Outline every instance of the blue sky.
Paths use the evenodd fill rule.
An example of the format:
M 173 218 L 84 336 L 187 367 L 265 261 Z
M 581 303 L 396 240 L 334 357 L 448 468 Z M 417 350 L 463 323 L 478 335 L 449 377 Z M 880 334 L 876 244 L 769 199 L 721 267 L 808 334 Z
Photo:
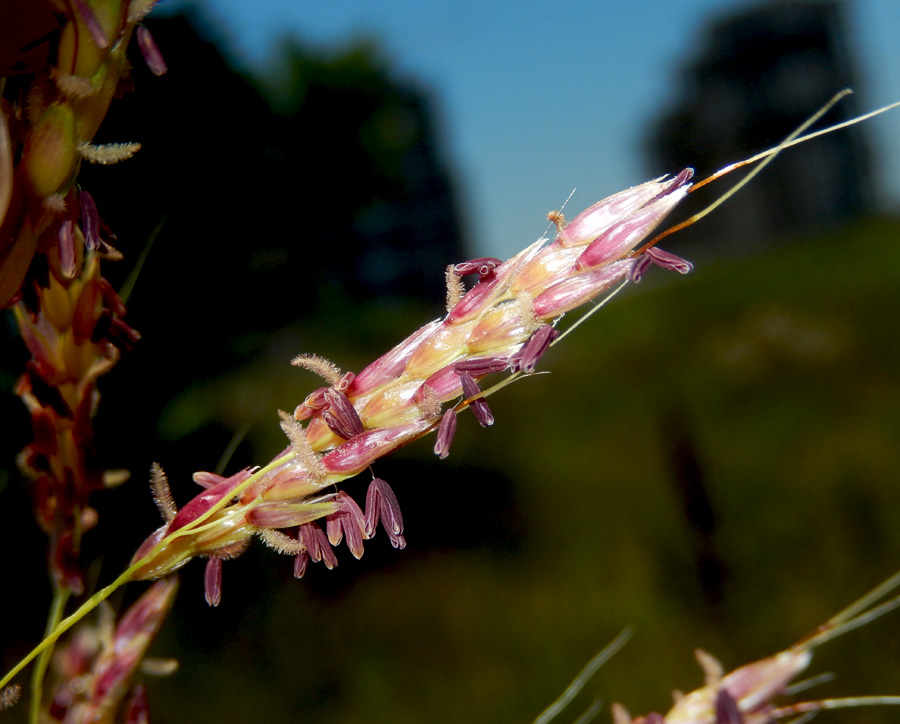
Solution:
M 280 38 L 289 35 L 326 50 L 362 36 L 377 39 L 401 76 L 432 92 L 443 142 L 460 193 L 462 209 L 474 253 L 506 257 L 542 234 L 547 210 L 558 208 L 573 189 L 578 189 L 567 211 L 574 213 L 606 195 L 672 169 L 649 168 L 641 146 L 649 121 L 670 105 L 677 91 L 678 71 L 701 41 L 703 23 L 718 15 L 757 3 L 743 0 L 497 0 L 493 2 L 398 0 L 383 3 L 369 0 L 178 0 L 164 4 L 163 11 L 193 4 L 201 9 L 234 62 L 264 68 Z M 848 29 L 862 79 L 859 90 L 862 108 L 869 109 L 900 100 L 900 0 L 847 0 Z M 868 125 L 883 181 L 886 204 L 900 209 L 900 110 Z

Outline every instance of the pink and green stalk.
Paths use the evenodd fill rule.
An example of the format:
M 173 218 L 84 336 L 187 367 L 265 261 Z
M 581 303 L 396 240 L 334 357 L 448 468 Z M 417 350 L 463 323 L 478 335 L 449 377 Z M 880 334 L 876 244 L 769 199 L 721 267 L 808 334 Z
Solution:
M 491 425 L 494 420 L 477 382 L 489 375 L 505 371 L 514 376 L 530 373 L 558 334 L 554 326 L 564 314 L 630 281 L 638 281 L 651 263 L 686 273 L 692 266 L 677 256 L 653 249 L 638 254 L 634 250 L 688 193 L 692 169 L 686 169 L 673 179 L 655 179 L 598 202 L 567 224 L 560 213 L 550 214 L 558 229 L 554 240 L 541 239 L 507 261 L 481 259 L 447 268 L 448 298 L 446 317 L 430 322 L 359 373 L 344 373 L 329 361 L 310 355 L 298 355 L 293 364 L 316 372 L 330 384 L 311 393 L 292 414 L 282 413 L 282 427 L 291 444 L 263 469 L 244 470 L 228 478 L 198 472 L 193 479 L 206 489 L 179 511 L 174 509 L 163 472 L 155 467 L 152 487 L 166 523 L 146 540 L 134 556 L 135 578 L 155 578 L 175 570 L 196 556 L 209 558 L 206 580 L 207 600 L 214 605 L 221 597 L 221 560 L 240 555 L 255 534 L 277 551 L 295 557 L 295 573 L 302 576 L 309 561 L 322 562 L 331 569 L 337 562 L 331 547 L 346 537 L 353 556 L 362 556 L 362 541 L 373 537 L 379 519 L 394 547 L 405 546 L 400 508 L 390 487 L 377 477 L 372 481 L 363 513 L 347 494 L 333 486 L 364 471 L 382 456 L 432 431 L 439 431 L 435 451 L 442 459 L 449 453 L 458 412 L 469 406 L 480 425 Z M 466 292 L 460 276 L 477 273 L 478 281 Z M 316 521 L 326 519 L 327 536 Z

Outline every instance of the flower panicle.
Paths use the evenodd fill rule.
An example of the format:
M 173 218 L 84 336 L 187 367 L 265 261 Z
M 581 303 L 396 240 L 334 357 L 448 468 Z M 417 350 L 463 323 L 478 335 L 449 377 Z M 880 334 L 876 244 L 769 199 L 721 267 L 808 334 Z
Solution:
M 28 281 L 26 293 L 13 312 L 31 357 L 14 390 L 23 401 L 31 417 L 33 439 L 18 456 L 19 468 L 32 481 L 35 515 L 40 526 L 50 539 L 50 566 L 56 585 L 79 593 L 82 589 L 79 560 L 80 536 L 95 525 L 98 517 L 89 502 L 90 495 L 125 479 L 118 472 L 102 470 L 95 448 L 92 420 L 99 398 L 98 381 L 141 336 L 124 321 L 125 305 L 101 273 L 99 255 L 85 250 L 82 234 L 76 227 L 72 259 L 77 259 L 78 273 L 69 274 L 52 259 L 47 265 L 38 264 Z
M 459 413 L 468 407 L 482 427 L 495 422 L 480 383 L 486 376 L 507 371 L 512 377 L 532 373 L 550 346 L 560 337 L 555 325 L 565 313 L 629 281 L 638 281 L 650 263 L 686 274 L 691 265 L 675 255 L 653 249 L 639 255 L 634 249 L 688 193 L 692 171 L 688 168 L 672 179 L 656 179 L 598 202 L 568 223 L 558 211 L 550 215 L 557 232 L 554 240 L 541 239 L 505 262 L 488 257 L 448 266 L 448 310 L 446 316 L 424 326 L 359 373 L 345 372 L 321 357 L 305 354 L 295 357 L 293 364 L 321 376 L 327 384 L 310 393 L 291 415 L 281 412 L 281 425 L 291 444 L 263 469 L 242 471 L 228 478 L 203 476 L 204 490 L 147 540 L 134 556 L 140 579 L 164 575 L 196 556 L 208 557 L 207 600 L 218 603 L 221 593 L 221 561 L 239 554 L 255 534 L 278 552 L 295 557 L 295 575 L 302 575 L 310 562 L 321 562 L 331 569 L 338 562 L 330 547 L 344 541 L 357 559 L 379 522 L 395 549 L 406 545 L 398 502 L 388 484 L 376 477 L 370 484 L 364 511 L 335 485 L 358 474 L 395 449 L 433 431 L 438 431 L 435 452 L 442 459 L 449 454 Z M 169 500 L 158 488 L 161 475 L 154 473 L 154 499 Z M 469 290 L 460 286 L 462 277 L 474 278 Z M 318 524 L 324 518 L 326 532 Z
M 97 513 L 88 501 L 92 493 L 123 481 L 122 471 L 103 471 L 94 444 L 93 419 L 99 399 L 98 379 L 114 367 L 122 353 L 131 349 L 141 337 L 125 320 L 126 310 L 122 300 L 101 273 L 101 261 L 122 258 L 100 216 L 93 196 L 76 185 L 81 162 L 112 163 L 132 155 L 137 144 L 92 145 L 92 141 L 130 67 L 125 52 L 137 23 L 152 7 L 155 0 L 75 0 L 56 4 L 61 27 L 51 66 L 29 68 L 32 79 L 4 97 L 0 117 L 0 307 L 12 307 L 21 335 L 32 357 L 15 388 L 31 415 L 33 441 L 19 454 L 18 464 L 31 483 L 35 517 L 49 539 L 49 567 L 55 587 L 78 594 L 84 589 L 79 559 L 83 535 L 97 524 Z M 153 53 L 152 62 L 158 66 L 162 59 L 145 30 L 140 45 Z

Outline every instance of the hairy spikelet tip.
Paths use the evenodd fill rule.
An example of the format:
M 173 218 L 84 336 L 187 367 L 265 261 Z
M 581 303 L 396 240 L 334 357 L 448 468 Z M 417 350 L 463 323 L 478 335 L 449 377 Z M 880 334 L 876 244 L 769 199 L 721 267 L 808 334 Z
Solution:
M 98 90 L 92 83 L 90 79 L 64 73 L 55 70 L 52 74 L 53 79 L 58 89 L 65 95 L 71 98 L 80 99 L 84 99 L 96 94 Z
M 154 501 L 163 519 L 168 523 L 177 515 L 177 509 L 173 499 L 171 493 L 166 476 L 162 468 L 158 463 L 154 462 L 151 466 L 151 490 Z
M 11 684 L 0 690 L 0 711 L 4 710 L 13 706 L 18 700 L 21 694 L 21 686 L 18 684 Z
M 265 545 L 276 552 L 280 554 L 292 556 L 298 555 L 303 549 L 301 543 L 296 539 L 280 531 L 269 528 L 260 528 L 257 532 L 258 536 Z
M 423 415 L 429 418 L 437 418 L 441 416 L 442 412 L 442 404 L 437 394 L 428 384 L 422 385 L 422 399 L 418 404 L 419 409 L 422 411 Z
M 114 143 L 97 145 L 88 143 L 83 144 L 79 150 L 82 157 L 90 163 L 101 165 L 111 165 L 131 158 L 141 147 L 140 143 L 133 142 L 131 143 Z
M 280 425 L 305 469 L 312 475 L 320 478 L 326 475 L 319 456 L 312 448 L 306 436 L 305 428 L 291 414 L 279 409 L 278 413 L 281 420 Z
M 337 386 L 340 382 L 343 374 L 339 367 L 330 361 L 317 355 L 311 354 L 300 354 L 291 361 L 292 365 L 308 370 L 320 376 L 333 386 Z
M 465 288 L 459 275 L 456 273 L 454 265 L 450 265 L 446 268 L 445 279 L 447 288 L 446 293 L 446 309 L 448 313 L 455 307 L 464 294 Z

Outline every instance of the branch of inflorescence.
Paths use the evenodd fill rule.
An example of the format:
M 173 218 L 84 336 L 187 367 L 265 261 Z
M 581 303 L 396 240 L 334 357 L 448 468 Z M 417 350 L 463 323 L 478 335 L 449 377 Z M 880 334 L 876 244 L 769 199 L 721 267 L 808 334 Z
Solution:
M 38 656 L 50 647 L 64 634 L 122 586 L 132 581 L 135 573 L 150 562 L 160 551 L 177 539 L 204 530 L 204 524 L 234 499 L 274 469 L 295 457 L 296 453 L 290 449 L 264 467 L 256 470 L 232 490 L 230 495 L 222 498 L 196 518 L 162 539 L 143 557 L 135 562 L 111 583 L 88 598 L 74 613 L 58 622 L 42 641 L 0 680 L 0 691 L 21 671 Z M 749 174 L 707 207 L 683 222 L 671 227 L 631 253 L 634 257 L 654 246 L 661 239 L 694 223 L 715 209 L 744 186 L 783 150 L 818 137 L 869 119 L 900 106 L 900 101 L 852 119 L 806 135 L 801 135 L 838 102 L 852 91 L 845 89 L 834 96 L 828 103 L 777 146 L 752 157 L 725 167 L 707 178 L 693 185 L 691 192 L 739 168 L 760 162 Z M 622 282 L 559 335 L 551 344 L 557 344 L 615 296 L 628 282 Z M 526 375 L 518 371 L 478 394 L 460 401 L 455 409 L 460 412 L 478 399 L 489 396 Z M 437 429 L 436 423 L 417 436 L 421 437 Z
M 705 208 L 684 221 L 665 230 L 631 253 L 636 256 L 655 246 L 662 239 L 693 224 L 711 212 L 736 193 L 756 176 L 784 150 L 821 136 L 859 123 L 884 113 L 900 106 L 900 101 L 888 105 L 865 114 L 806 135 L 801 135 L 820 119 L 835 105 L 842 99 L 853 92 L 849 87 L 837 93 L 820 109 L 777 146 L 760 153 L 752 157 L 726 166 L 707 178 L 693 184 L 688 193 L 692 193 L 723 176 L 745 166 L 760 162 L 749 174 Z

